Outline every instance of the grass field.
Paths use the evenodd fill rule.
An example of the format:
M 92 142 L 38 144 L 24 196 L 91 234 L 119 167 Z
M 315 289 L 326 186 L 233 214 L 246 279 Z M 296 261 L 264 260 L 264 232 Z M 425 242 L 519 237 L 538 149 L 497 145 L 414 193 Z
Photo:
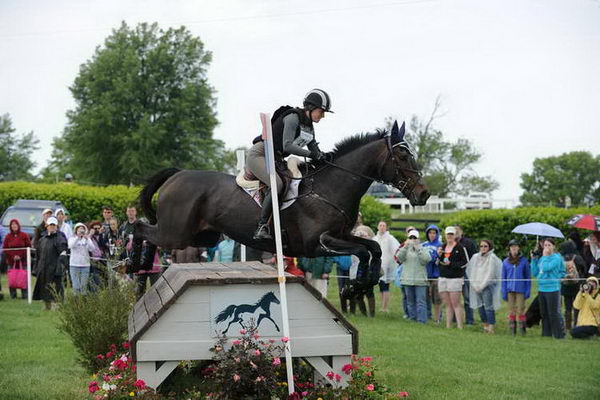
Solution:
M 413 399 L 596 399 L 600 374 L 598 359 L 600 340 L 578 341 L 567 339 L 561 341 L 540 337 L 539 328 L 531 330 L 527 336 L 513 338 L 506 333 L 502 309 L 499 313 L 500 324 L 496 335 L 484 335 L 477 326 L 460 331 L 454 329 L 448 330 L 432 323 L 424 326 L 404 320 L 401 314 L 399 289 L 392 288 L 393 307 L 389 314 L 378 314 L 375 320 L 356 315 L 348 317 L 360 332 L 360 354 L 373 357 L 379 369 L 378 375 L 381 381 L 395 389 L 408 391 Z M 75 351 L 69 339 L 55 329 L 56 313 L 42 311 L 39 302 L 29 306 L 25 301 L 6 299 L 8 295 L 3 277 L 5 300 L 0 303 L 0 400 L 56 399 L 65 400 L 85 399 L 88 377 L 75 361 Z M 328 297 L 338 306 L 335 283 L 332 279 Z

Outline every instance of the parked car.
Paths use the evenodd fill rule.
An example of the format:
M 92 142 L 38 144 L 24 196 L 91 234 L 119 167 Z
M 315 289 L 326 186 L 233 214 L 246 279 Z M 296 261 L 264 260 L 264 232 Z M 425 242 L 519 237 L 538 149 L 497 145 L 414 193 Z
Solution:
M 0 220 L 2 225 L 8 230 L 11 219 L 18 219 L 21 226 L 21 230 L 32 236 L 34 235 L 35 228 L 42 222 L 42 211 L 48 208 L 54 211 L 61 208 L 67 212 L 66 210 L 60 201 L 40 200 L 29 200 L 19 199 L 11 206 L 4 211 Z
M 390 185 L 385 184 L 376 182 L 374 182 L 368 189 L 366 194 L 372 196 L 376 198 L 400 198 L 404 197 L 401 191 L 395 188 Z
M 481 192 L 472 192 L 467 195 L 465 202 L 465 209 L 492 209 L 492 200 L 490 194 Z

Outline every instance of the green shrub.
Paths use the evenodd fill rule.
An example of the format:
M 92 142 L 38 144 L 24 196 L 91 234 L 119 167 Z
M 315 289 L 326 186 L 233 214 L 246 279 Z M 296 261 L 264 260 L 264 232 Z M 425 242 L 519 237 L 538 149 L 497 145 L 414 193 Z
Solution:
M 521 239 L 525 243 L 523 235 L 510 233 L 516 226 L 531 222 L 540 222 L 549 224 L 561 230 L 566 236 L 573 228 L 565 223 L 576 214 L 600 214 L 600 205 L 590 208 L 565 209 L 550 207 L 526 207 L 507 210 L 472 210 L 459 212 L 443 217 L 440 224 L 442 228 L 451 225 L 462 225 L 465 235 L 476 240 L 487 239 L 493 241 L 500 254 L 505 254 L 505 247 L 510 239 L 514 238 Z M 534 241 L 530 241 L 525 247 L 526 255 Z
M 133 283 L 122 285 L 116 283 L 110 286 L 103 287 L 94 292 L 83 295 L 78 295 L 68 292 L 58 310 L 59 319 L 58 328 L 69 336 L 78 352 L 80 364 L 90 372 L 94 372 L 105 365 L 104 357 L 96 357 L 103 354 L 111 345 L 127 340 L 128 324 L 128 317 L 135 301 L 135 291 Z
M 387 222 L 389 227 L 391 224 L 391 207 L 388 205 L 380 202 L 371 196 L 363 196 L 360 203 L 360 211 L 362 214 L 363 224 L 369 226 L 375 231 L 379 222 L 383 220 Z
M 121 185 L 101 187 L 80 185 L 72 183 L 58 183 L 54 184 L 36 183 L 15 181 L 0 183 L 0 213 L 19 199 L 54 200 L 61 201 L 70 213 L 72 222 L 87 222 L 101 218 L 102 211 L 101 207 L 106 204 L 112 207 L 118 220 L 125 219 L 125 210 L 128 204 L 136 200 L 140 187 L 129 187 Z

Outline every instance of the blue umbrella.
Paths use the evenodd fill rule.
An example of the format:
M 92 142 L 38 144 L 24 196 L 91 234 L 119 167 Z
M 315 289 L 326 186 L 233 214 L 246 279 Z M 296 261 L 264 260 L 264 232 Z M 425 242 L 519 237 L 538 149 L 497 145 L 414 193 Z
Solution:
M 531 223 L 523 224 L 516 227 L 511 231 L 514 233 L 527 234 L 546 237 L 551 237 L 564 238 L 564 236 L 559 229 L 547 224 L 536 222 Z

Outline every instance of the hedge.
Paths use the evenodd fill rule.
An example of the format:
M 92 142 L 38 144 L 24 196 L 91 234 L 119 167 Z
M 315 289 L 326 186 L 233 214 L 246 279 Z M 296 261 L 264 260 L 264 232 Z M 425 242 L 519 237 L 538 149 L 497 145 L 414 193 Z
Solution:
M 129 187 L 122 185 L 107 186 L 105 187 L 80 185 L 72 183 L 59 183 L 53 184 L 22 182 L 17 181 L 0 183 L 0 213 L 19 199 L 52 200 L 61 201 L 71 215 L 71 220 L 75 222 L 87 222 L 101 219 L 103 205 L 109 205 L 113 208 L 115 216 L 121 221 L 125 219 L 125 210 L 128 204 L 135 201 L 141 187 Z
M 549 224 L 561 230 L 566 237 L 573 228 L 565 223 L 576 214 L 600 214 L 600 205 L 589 208 L 580 208 L 566 209 L 551 207 L 528 207 L 505 210 L 472 210 L 453 213 L 441 219 L 440 224 L 442 228 L 452 225 L 460 225 L 463 229 L 466 236 L 476 240 L 487 239 L 493 241 L 499 254 L 505 254 L 505 247 L 509 241 L 514 238 L 519 239 L 525 246 L 527 253 L 529 248 L 533 245 L 534 240 L 525 241 L 525 235 L 510 233 L 518 225 L 533 222 L 540 222 Z M 580 232 L 585 235 L 587 231 L 581 230 Z M 535 237 L 527 235 L 530 239 Z

